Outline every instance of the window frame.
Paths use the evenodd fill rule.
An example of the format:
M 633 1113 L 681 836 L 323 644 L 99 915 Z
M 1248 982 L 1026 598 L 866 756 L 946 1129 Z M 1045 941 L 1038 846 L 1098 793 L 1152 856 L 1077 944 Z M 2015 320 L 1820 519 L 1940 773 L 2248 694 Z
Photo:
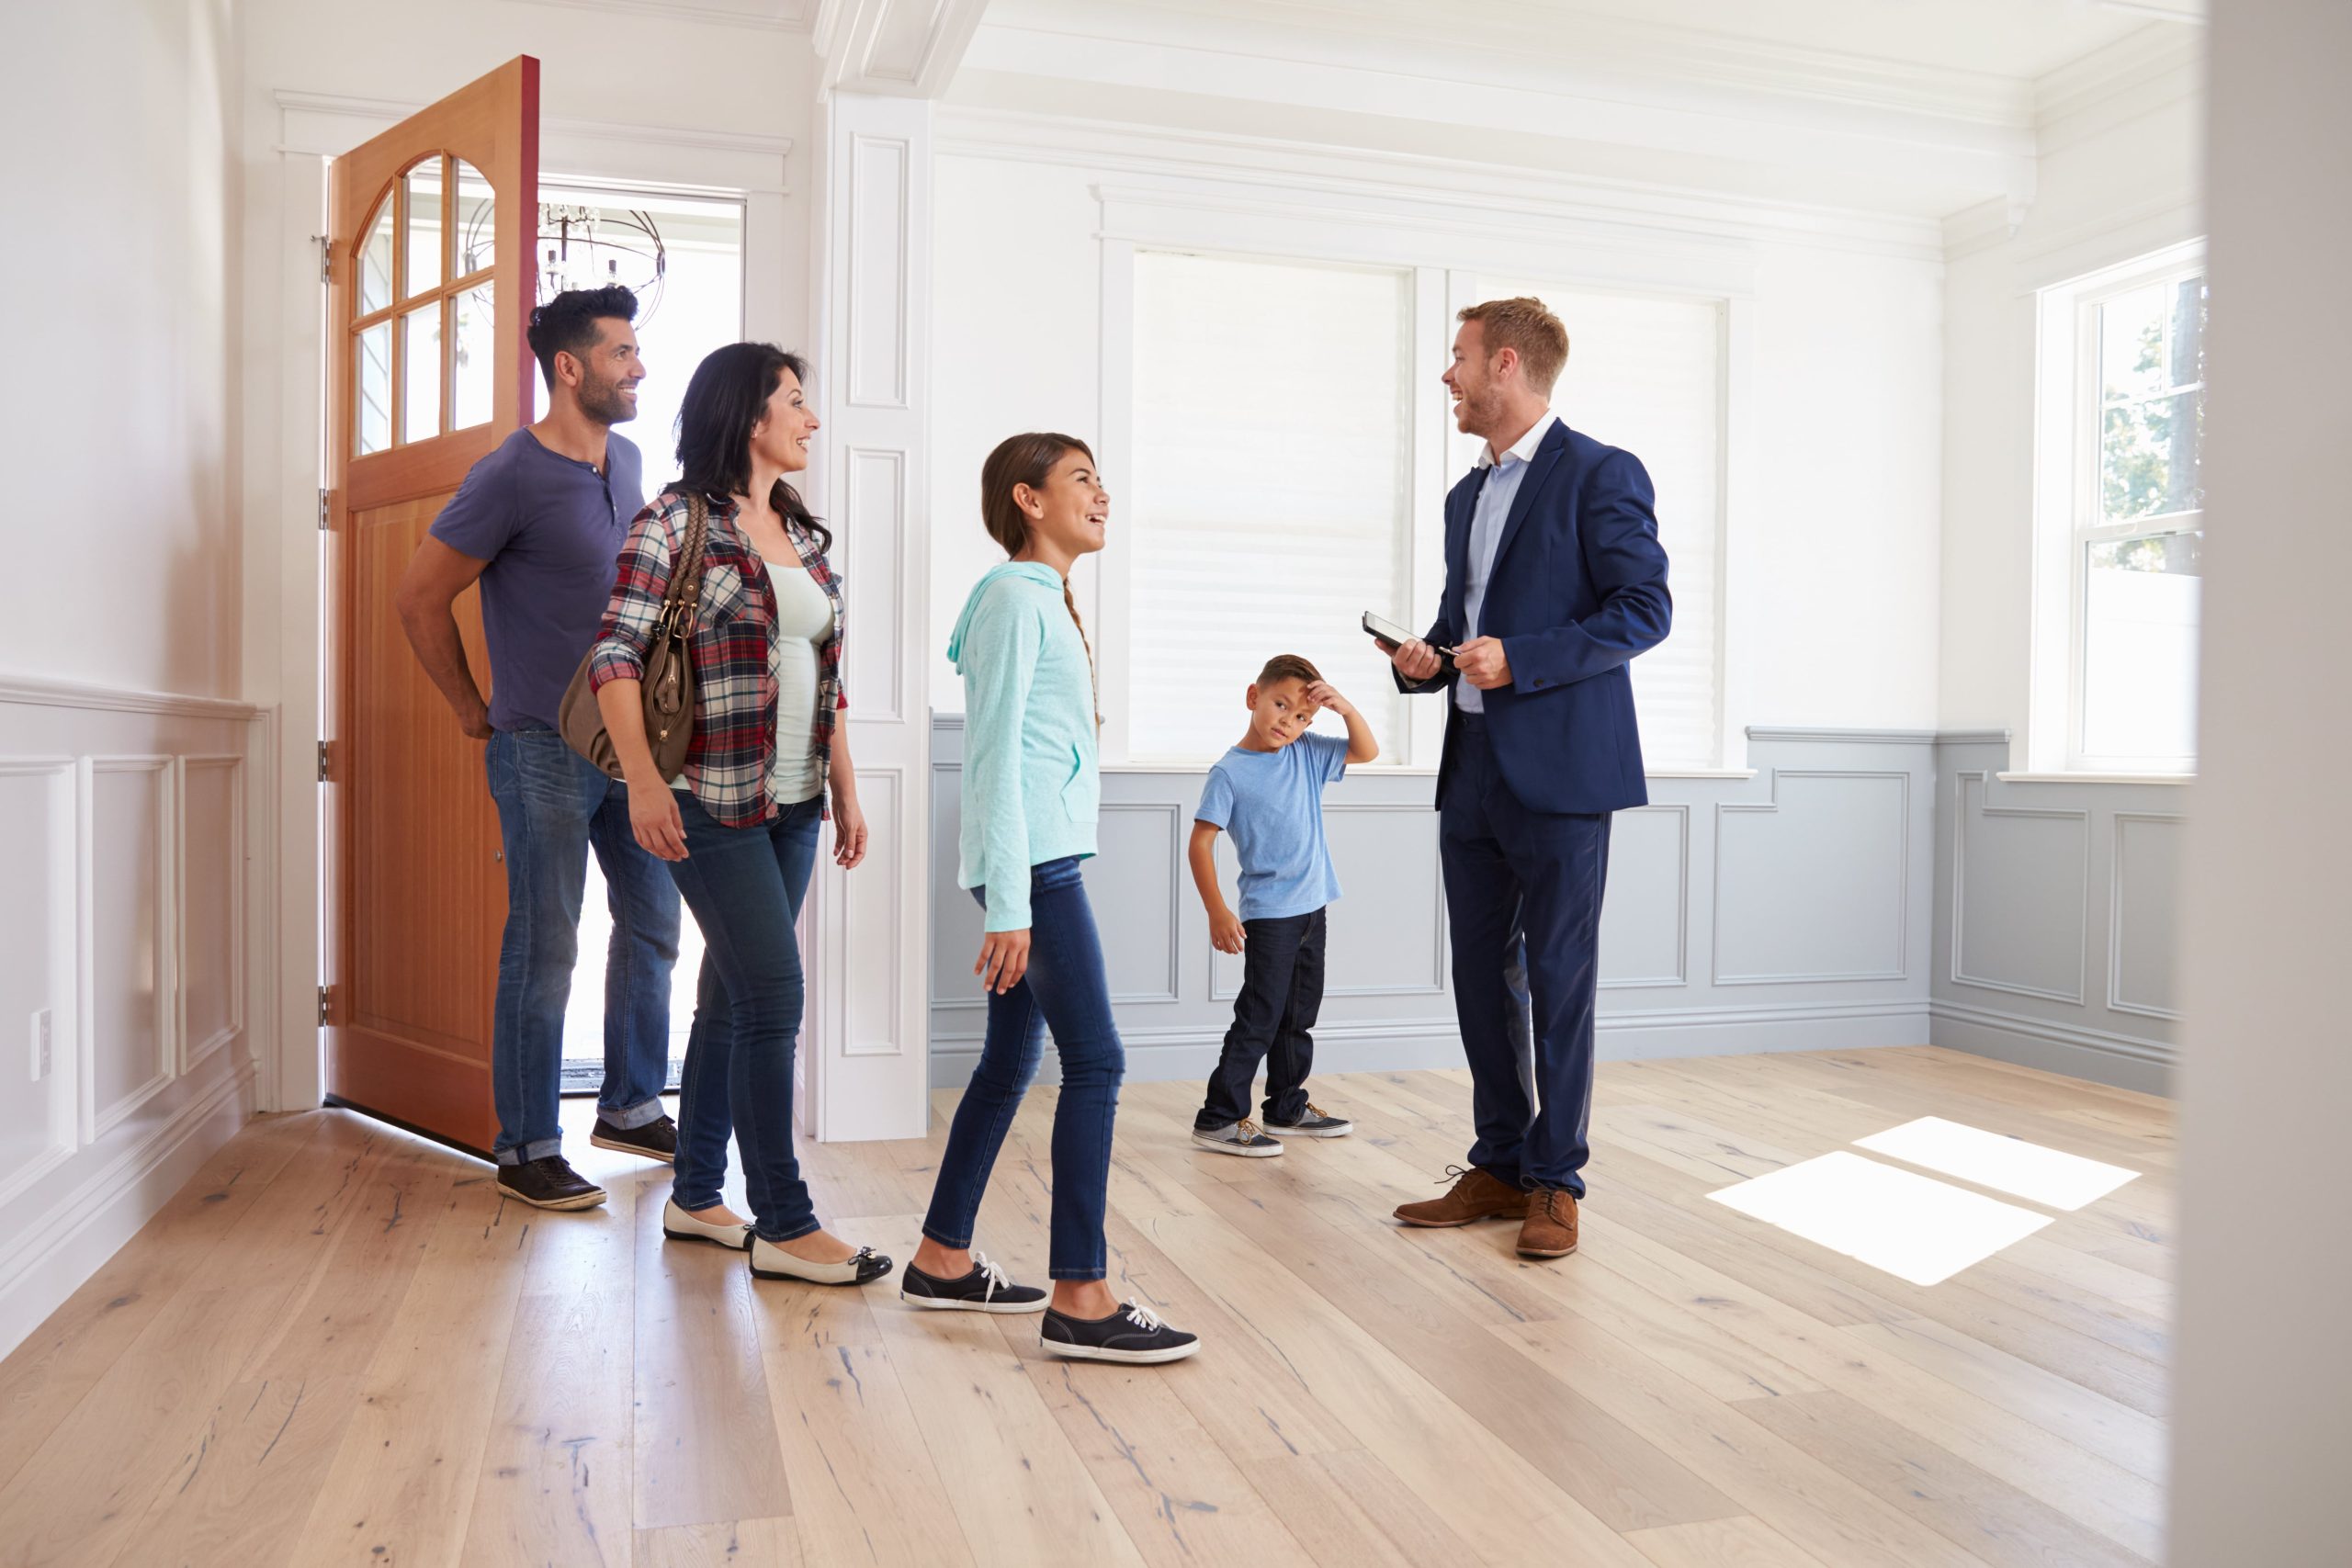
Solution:
M 2064 694 L 2050 692 L 2050 671 L 2037 671 L 2037 694 L 2063 714 L 2063 735 L 2053 738 L 2041 726 L 2032 750 L 2069 774 L 2192 778 L 2198 769 L 2196 754 L 2128 754 L 2086 750 L 2089 550 L 2096 544 L 2175 536 L 2204 530 L 2204 508 L 2111 523 L 2101 519 L 2102 431 L 2107 408 L 2099 355 L 2100 310 L 2133 291 L 2207 276 L 2203 240 L 2177 243 L 2043 291 L 2041 316 L 2044 439 L 2036 478 L 2044 513 L 2038 578 L 2064 592 Z M 2057 633 L 2058 611 L 2045 603 L 2039 616 L 2048 633 Z M 2065 552 L 2063 566 L 2047 558 L 2055 549 Z M 2205 388 L 2203 379 L 2165 394 Z
M 1450 359 L 1455 310 L 1480 299 L 1479 276 L 1555 276 L 1561 287 L 1580 291 L 1708 300 L 1720 307 L 1714 657 L 1718 736 L 1709 761 L 1649 767 L 1649 778 L 1750 778 L 1745 754 L 1751 685 L 1733 652 L 1752 610 L 1741 590 L 1753 581 L 1745 521 L 1755 507 L 1751 383 L 1754 291 L 1748 272 L 1643 265 L 1637 256 L 1611 257 L 1625 265 L 1563 270 L 1554 251 L 1509 245 L 1485 265 L 1446 265 L 1387 229 L 1376 232 L 1325 213 L 1281 223 L 1223 225 L 1214 239 L 1198 225 L 1196 212 L 1171 212 L 1141 191 L 1099 189 L 1104 209 L 1100 257 L 1099 457 L 1114 494 L 1114 525 L 1105 549 L 1080 562 L 1071 583 L 1095 644 L 1105 698 L 1102 762 L 1105 772 L 1201 771 L 1207 763 L 1135 759 L 1124 701 L 1112 698 L 1129 687 L 1132 556 L 1117 523 L 1119 480 L 1132 472 L 1135 379 L 1135 257 L 1139 251 L 1176 252 L 1275 264 L 1329 265 L 1406 274 L 1409 299 L 1409 410 L 1408 581 L 1411 626 L 1433 619 L 1443 589 L 1444 496 L 1475 459 L 1479 443 L 1455 431 L 1441 376 Z M 1408 732 L 1369 769 L 1398 774 L 1434 773 L 1441 761 L 1446 716 L 1442 704 L 1408 703 Z

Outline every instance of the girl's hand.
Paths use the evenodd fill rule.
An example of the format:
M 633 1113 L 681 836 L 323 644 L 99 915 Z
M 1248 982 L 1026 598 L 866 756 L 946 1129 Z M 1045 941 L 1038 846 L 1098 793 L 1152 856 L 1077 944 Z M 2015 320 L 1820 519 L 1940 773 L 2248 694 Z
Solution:
M 655 775 L 648 782 L 632 782 L 627 791 L 632 832 L 641 847 L 663 861 L 681 861 L 688 857 L 675 792 Z
M 832 805 L 836 839 L 835 861 L 843 870 L 852 869 L 861 863 L 866 852 L 868 839 L 868 828 L 855 795 L 836 791 Z
M 983 978 L 984 991 L 999 994 L 1006 993 L 1021 981 L 1027 968 L 1031 945 L 1031 931 L 1023 930 L 986 933 L 974 973 Z

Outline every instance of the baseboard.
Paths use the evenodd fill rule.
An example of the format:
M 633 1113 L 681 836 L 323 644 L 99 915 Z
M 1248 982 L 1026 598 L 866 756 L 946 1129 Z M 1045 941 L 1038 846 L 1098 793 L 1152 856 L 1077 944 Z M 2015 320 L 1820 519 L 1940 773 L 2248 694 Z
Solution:
M 1930 1005 L 1930 1043 L 2139 1092 L 2171 1096 L 2175 1051 L 2165 1043 L 1937 998 Z
M 119 1154 L 62 1201 L 0 1257 L 0 1357 L 9 1353 L 123 1247 L 202 1166 L 243 1127 L 250 1113 L 255 1067 L 242 1056 L 218 1084 L 192 1100 L 145 1141 Z
M 1920 1044 L 1928 1042 L 1928 1004 L 1920 998 L 1883 1001 L 1633 1010 L 1602 1014 L 1597 1024 L 1597 1054 L 1604 1061 Z M 1316 1031 L 1317 1072 L 1397 1071 L 1460 1067 L 1463 1055 L 1453 1019 L 1357 1021 L 1322 1026 Z M 1128 1078 L 1135 1081 L 1204 1080 L 1221 1053 L 1222 1029 L 1124 1031 Z M 933 1035 L 932 1087 L 960 1088 L 967 1084 L 978 1058 L 979 1041 L 971 1035 Z M 1048 1048 L 1037 1081 L 1057 1082 L 1057 1061 Z

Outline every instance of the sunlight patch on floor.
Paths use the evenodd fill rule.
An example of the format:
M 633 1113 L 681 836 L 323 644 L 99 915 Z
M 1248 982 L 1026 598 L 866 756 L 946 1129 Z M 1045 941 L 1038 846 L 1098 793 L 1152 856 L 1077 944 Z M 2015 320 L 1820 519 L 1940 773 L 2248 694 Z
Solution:
M 2049 1207 L 2075 1212 L 2138 1177 L 2137 1172 L 2002 1134 L 1930 1116 L 1856 1141 L 1856 1146 Z
M 1820 1156 L 1710 1194 L 1711 1200 L 1916 1284 L 1931 1286 L 2052 1223 L 2052 1218 L 1903 1169 L 1840 1151 Z

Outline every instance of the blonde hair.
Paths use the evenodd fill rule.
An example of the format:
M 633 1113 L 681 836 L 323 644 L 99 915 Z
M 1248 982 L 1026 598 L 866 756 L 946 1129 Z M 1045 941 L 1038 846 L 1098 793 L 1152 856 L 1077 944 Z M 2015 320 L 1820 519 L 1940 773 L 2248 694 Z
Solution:
M 1569 356 L 1569 339 L 1563 322 L 1539 299 L 1529 296 L 1474 304 L 1458 312 L 1458 321 L 1481 322 L 1485 347 L 1489 356 L 1506 347 L 1517 352 L 1525 379 L 1533 390 L 1548 395 Z

